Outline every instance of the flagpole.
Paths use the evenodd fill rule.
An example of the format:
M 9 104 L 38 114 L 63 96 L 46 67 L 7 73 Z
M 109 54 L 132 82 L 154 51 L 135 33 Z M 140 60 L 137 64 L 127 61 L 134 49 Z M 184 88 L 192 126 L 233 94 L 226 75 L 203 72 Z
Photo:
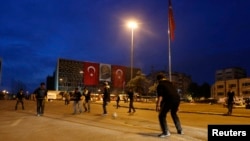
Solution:
M 172 69 L 171 64 L 172 66 L 171 61 L 171 40 L 174 40 L 174 35 L 175 25 L 174 20 L 172 7 L 171 0 L 169 0 L 168 11 L 168 49 L 169 55 L 168 53 L 169 59 L 169 80 L 171 83 L 172 79 Z
M 170 32 L 170 24 L 168 21 L 168 52 L 169 66 L 169 80 L 171 83 L 172 79 L 171 66 L 171 48 L 170 44 L 171 46 Z

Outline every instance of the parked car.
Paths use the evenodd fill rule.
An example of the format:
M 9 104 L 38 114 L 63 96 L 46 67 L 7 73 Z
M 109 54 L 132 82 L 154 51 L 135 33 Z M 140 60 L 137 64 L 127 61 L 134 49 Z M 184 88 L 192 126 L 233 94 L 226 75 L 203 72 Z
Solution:
M 250 109 L 250 98 L 244 98 L 245 102 L 245 107 L 246 109 Z
M 236 99 L 238 100 L 234 101 L 233 107 L 235 108 L 238 107 L 244 107 L 245 105 L 245 101 L 241 99 Z M 223 102 L 223 107 L 227 107 L 227 100 L 226 98 L 224 104 Z

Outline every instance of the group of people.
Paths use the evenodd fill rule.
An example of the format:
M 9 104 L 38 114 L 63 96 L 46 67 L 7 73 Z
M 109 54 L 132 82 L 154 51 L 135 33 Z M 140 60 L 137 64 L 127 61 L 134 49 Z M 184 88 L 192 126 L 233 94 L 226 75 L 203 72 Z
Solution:
M 178 109 L 180 102 L 180 98 L 171 82 L 167 81 L 163 75 L 156 76 L 159 81 L 159 84 L 157 88 L 158 98 L 158 100 L 156 104 L 156 111 L 159 112 L 158 118 L 160 123 L 161 131 L 162 129 L 162 134 L 159 135 L 159 137 L 165 137 L 170 135 L 166 120 L 166 116 L 169 111 L 171 111 L 171 115 L 174 121 L 178 134 L 183 134 L 179 118 L 177 114 Z M 83 111 L 80 100 L 81 101 L 85 96 L 85 99 L 83 105 L 85 112 L 90 112 L 90 97 L 91 91 L 89 90 L 85 87 L 82 94 L 77 87 L 75 90 L 73 94 L 73 102 L 74 100 L 73 107 L 73 114 L 84 112 Z M 40 87 L 35 90 L 34 93 L 36 97 L 37 105 L 37 116 L 41 116 L 44 114 L 45 100 L 46 96 L 47 98 L 47 92 L 48 92 L 45 86 L 45 83 L 41 82 Z M 103 102 L 102 106 L 103 108 L 103 115 L 107 115 L 108 113 L 106 106 L 110 101 L 110 87 L 107 82 L 105 82 L 103 88 Z M 129 88 L 129 89 L 127 93 L 129 97 L 130 101 L 129 106 L 128 113 L 136 112 L 136 111 L 133 104 L 134 98 L 134 93 L 132 88 Z M 19 103 L 23 104 L 22 105 L 22 109 L 24 109 L 24 105 L 22 100 L 23 98 L 23 91 L 22 89 L 18 92 L 17 97 L 17 102 L 15 108 L 16 110 L 17 108 Z M 68 100 L 65 104 L 69 104 Z
M 45 100 L 45 99 L 47 96 L 47 90 L 44 82 L 41 83 L 39 88 L 35 89 L 34 93 L 36 97 L 35 99 L 37 102 L 37 116 L 42 116 L 44 112 Z M 15 110 L 19 109 L 18 108 L 19 103 L 21 104 L 22 108 L 23 111 L 24 109 L 24 102 L 23 100 L 25 96 L 24 97 L 24 93 L 23 89 L 20 89 L 16 96 L 16 101 Z
M 74 101 L 73 105 L 74 109 L 73 114 L 82 113 L 83 111 L 81 104 L 83 104 L 80 102 L 84 99 L 83 105 L 84 109 L 84 112 L 90 112 L 90 107 L 91 95 L 91 91 L 89 90 L 85 87 L 84 86 L 83 93 L 83 94 L 80 92 L 78 88 L 75 88 L 75 90 L 73 94 L 73 101 Z
M 182 126 L 181 125 L 180 120 L 177 113 L 179 109 L 180 101 L 180 96 L 177 92 L 176 89 L 172 83 L 168 80 L 166 78 L 164 74 L 159 74 L 157 77 L 158 83 L 157 90 L 157 94 L 156 111 L 159 112 L 158 117 L 158 118 L 162 132 L 159 136 L 159 137 L 163 137 L 170 136 L 170 132 L 167 124 L 166 117 L 168 112 L 170 112 L 176 128 L 178 134 L 183 134 Z M 89 90 L 85 87 L 82 95 L 78 88 L 75 88 L 75 90 L 73 94 L 74 98 L 74 103 L 73 105 L 74 109 L 73 114 L 76 114 L 78 112 L 83 112 L 83 110 L 80 102 L 85 96 L 85 99 L 83 105 L 85 112 L 90 112 L 90 97 L 91 91 Z M 39 88 L 38 88 L 33 92 L 36 96 L 37 106 L 37 116 L 42 116 L 44 112 L 45 98 L 47 95 L 47 90 L 45 87 L 45 83 L 41 83 Z M 110 103 L 110 87 L 107 82 L 105 82 L 103 88 L 103 102 L 102 106 L 103 110 L 103 115 L 107 115 L 108 112 L 106 107 L 108 103 L 109 101 Z M 230 91 L 227 93 L 228 97 L 227 103 L 228 105 L 228 114 L 231 115 L 232 113 L 232 107 L 234 99 L 234 92 L 233 92 L 230 87 Z M 134 95 L 133 90 L 134 89 L 130 88 L 127 93 L 129 97 L 130 100 L 128 113 L 134 112 L 136 111 L 133 105 Z M 22 89 L 18 92 L 17 97 L 17 102 L 15 107 L 16 111 L 19 103 L 23 104 L 22 105 L 22 109 L 24 110 L 23 97 L 23 91 Z M 118 109 L 120 99 L 117 99 L 117 107 Z
M 78 110 L 80 113 L 83 112 L 82 107 L 80 102 L 85 96 L 83 106 L 85 110 L 85 112 L 90 112 L 90 99 L 91 91 L 89 90 L 85 87 L 82 95 L 78 88 L 75 88 L 75 90 L 73 94 L 74 99 L 73 110 L 73 114 L 76 114 Z M 45 84 L 43 81 L 41 84 L 40 82 L 40 87 L 39 87 L 32 93 L 35 95 L 35 99 L 37 103 L 37 116 L 42 116 L 44 113 L 45 103 L 48 91 L 46 88 Z M 17 101 L 15 106 L 15 110 L 19 109 L 18 108 L 19 103 L 21 103 L 23 111 L 24 109 L 24 104 L 23 100 L 24 98 L 24 94 L 23 89 L 20 89 L 18 93 L 17 94 L 16 99 Z M 63 95 L 66 97 L 65 104 L 66 105 L 68 105 L 70 101 L 70 96 L 69 94 L 65 94 L 67 95 Z

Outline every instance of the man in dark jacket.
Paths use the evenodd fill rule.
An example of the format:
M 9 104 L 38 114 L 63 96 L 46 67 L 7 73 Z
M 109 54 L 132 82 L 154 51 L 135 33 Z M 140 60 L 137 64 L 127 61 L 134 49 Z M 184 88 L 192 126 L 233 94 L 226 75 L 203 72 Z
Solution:
M 131 111 L 132 109 L 134 114 L 136 111 L 133 104 L 134 100 L 134 93 L 132 88 L 129 88 L 128 92 L 127 93 L 130 101 L 129 102 L 129 109 L 128 113 L 129 113 L 133 112 Z
M 91 91 L 89 90 L 85 87 L 84 88 L 83 94 L 85 98 L 83 105 L 86 113 L 87 111 L 90 112 L 90 108 L 91 96 Z
M 36 97 L 37 105 L 37 116 L 42 116 L 44 114 L 45 100 L 47 96 L 47 90 L 44 82 L 43 81 L 40 85 L 40 87 L 35 90 L 34 93 Z
M 23 89 L 20 89 L 18 93 L 17 94 L 16 98 L 17 102 L 16 103 L 15 110 L 17 110 L 18 104 L 21 103 L 22 104 L 22 108 L 24 111 L 24 101 L 23 103 L 24 96 Z
M 235 94 L 233 90 L 232 92 L 232 87 L 230 87 L 228 92 L 227 95 L 227 104 L 228 108 L 227 106 L 228 110 L 228 115 L 231 115 L 232 113 L 233 106 L 235 99 Z
M 82 111 L 82 103 L 81 105 L 82 98 L 81 100 L 82 95 L 78 88 L 75 88 L 75 90 L 73 94 L 74 98 L 74 103 L 73 104 L 74 110 L 73 114 L 75 114 L 77 113 L 78 110 L 80 114 L 81 112 L 82 114 L 83 109 Z
M 158 79 L 159 83 L 157 87 L 157 91 L 158 97 L 156 105 L 156 111 L 159 111 L 159 115 L 158 116 L 161 129 L 162 130 L 162 134 L 159 135 L 159 137 L 163 137 L 170 136 L 170 134 L 167 123 L 166 118 L 167 113 L 170 111 L 171 111 L 171 116 L 174 122 L 178 134 L 183 134 L 181 124 L 178 116 L 177 113 L 179 107 L 180 101 L 180 97 L 176 90 L 176 89 L 171 82 L 167 80 L 164 74 L 159 74 L 157 77 L 157 81 Z
M 107 115 L 107 111 L 106 107 L 108 102 L 110 102 L 110 85 L 109 87 L 108 82 L 106 82 L 104 83 L 103 94 L 103 115 Z

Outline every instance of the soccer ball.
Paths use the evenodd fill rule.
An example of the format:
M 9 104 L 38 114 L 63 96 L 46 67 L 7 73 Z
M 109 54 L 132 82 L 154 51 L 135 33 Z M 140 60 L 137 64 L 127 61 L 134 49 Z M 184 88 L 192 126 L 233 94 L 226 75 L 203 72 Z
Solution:
M 115 111 L 112 115 L 113 118 L 117 118 L 117 116 L 118 116 L 116 112 Z

